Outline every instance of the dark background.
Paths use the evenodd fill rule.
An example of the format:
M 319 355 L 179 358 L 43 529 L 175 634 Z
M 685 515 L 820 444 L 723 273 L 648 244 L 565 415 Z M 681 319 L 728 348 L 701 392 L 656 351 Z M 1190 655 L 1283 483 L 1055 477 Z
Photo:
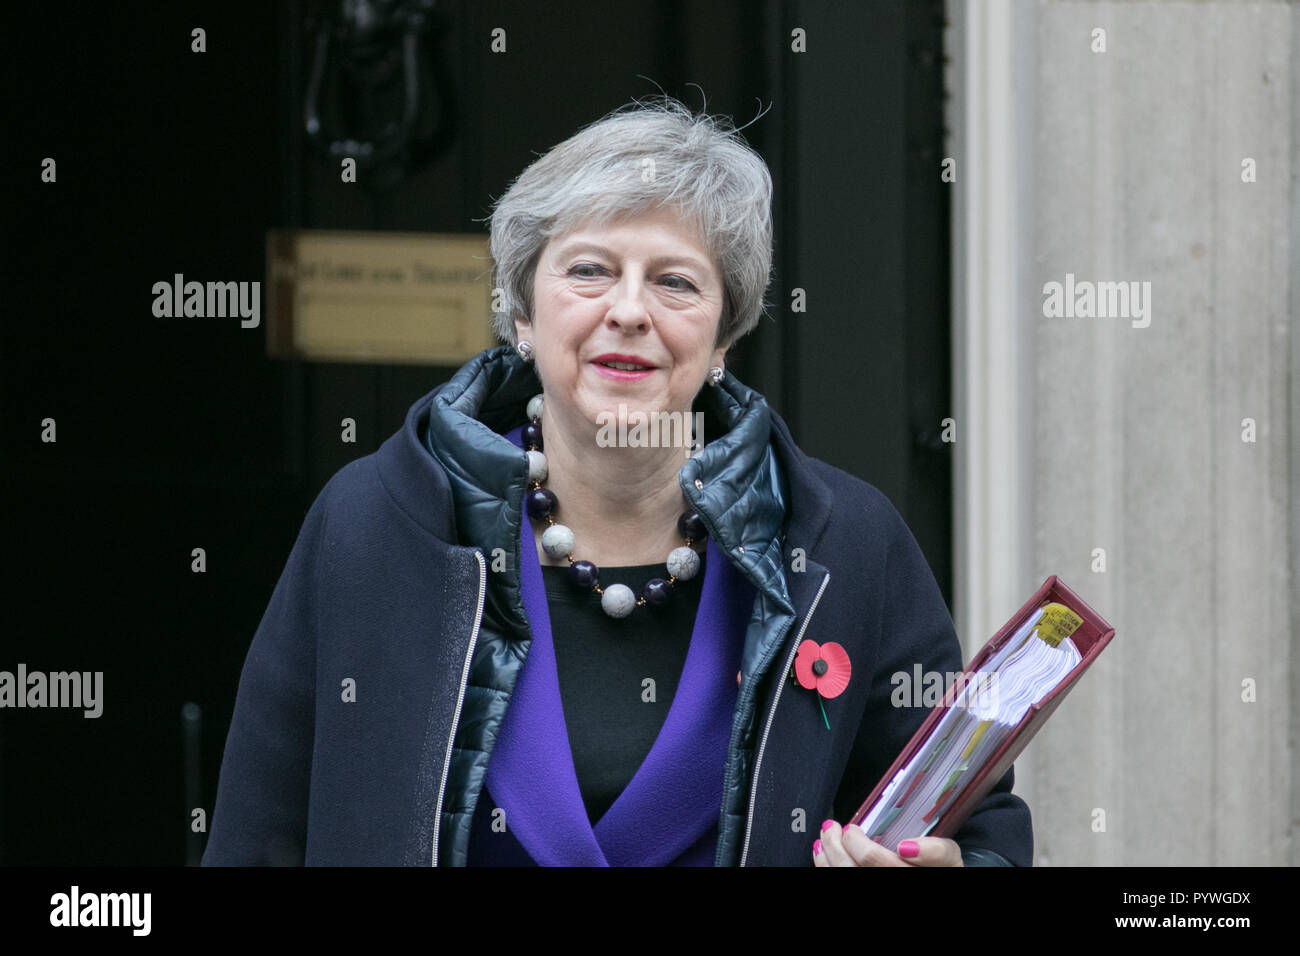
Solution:
M 237 319 L 155 319 L 151 286 L 180 272 L 191 279 L 264 282 L 266 229 L 300 227 L 485 233 L 489 205 L 536 156 L 629 99 L 664 92 L 734 119 L 746 138 L 767 160 L 776 185 L 773 315 L 729 356 L 729 368 L 782 413 L 803 449 L 882 488 L 906 518 L 951 604 L 951 459 L 937 432 L 950 407 L 947 193 L 937 174 L 943 153 L 941 2 L 439 2 L 422 48 L 428 68 L 429 160 L 383 194 L 339 182 L 337 161 L 327 162 L 305 142 L 302 101 L 312 52 L 308 26 L 329 4 L 213 3 L 5 6 L 0 36 L 4 47 L 4 314 L 0 321 L 4 466 L 0 471 L 5 534 L 0 669 L 104 671 L 104 716 L 90 720 L 71 710 L 0 710 L 0 864 L 178 864 L 198 858 L 203 836 L 190 836 L 190 807 L 211 808 L 242 660 L 310 504 L 329 476 L 349 460 L 373 452 L 401 423 L 407 408 L 456 369 L 291 362 L 266 357 L 266 302 L 258 329 L 242 329 Z M 187 756 L 181 713 L 186 701 L 202 710 Z M 357 444 L 339 442 L 339 419 L 357 420 Z M 42 158 L 56 158 L 58 183 L 40 182 Z M 807 290 L 808 312 L 790 313 L 791 289 Z M 507 30 L 507 54 L 489 52 L 493 28 Z M 192 28 L 207 30 L 207 53 L 190 52 Z M 192 548 L 207 549 L 207 573 L 190 571 Z M 57 444 L 40 442 L 43 418 L 57 420 Z M 807 53 L 791 53 L 790 31 L 807 30 Z

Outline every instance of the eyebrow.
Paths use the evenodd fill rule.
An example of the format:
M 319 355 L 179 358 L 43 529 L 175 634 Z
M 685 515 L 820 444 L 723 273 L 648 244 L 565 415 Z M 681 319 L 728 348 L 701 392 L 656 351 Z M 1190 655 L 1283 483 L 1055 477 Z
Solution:
M 670 255 L 656 256 L 649 260 L 647 264 L 650 268 L 670 263 L 679 263 L 695 269 L 705 275 L 711 274 L 712 268 L 696 257 L 688 255 Z M 557 250 L 556 258 L 564 258 L 583 251 L 595 252 L 610 258 L 614 258 L 614 253 L 609 249 L 595 242 L 575 240 L 564 244 Z

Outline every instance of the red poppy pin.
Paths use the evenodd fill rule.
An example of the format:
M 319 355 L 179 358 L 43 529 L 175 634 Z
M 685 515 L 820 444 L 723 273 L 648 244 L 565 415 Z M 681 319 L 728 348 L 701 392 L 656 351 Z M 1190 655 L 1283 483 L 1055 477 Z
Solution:
M 842 646 L 834 641 L 819 645 L 809 638 L 800 644 L 794 664 L 795 678 L 803 688 L 816 690 L 826 726 L 830 729 L 824 707 L 821 703 L 822 698 L 833 699 L 843 692 L 849 683 L 851 668 L 849 656 Z

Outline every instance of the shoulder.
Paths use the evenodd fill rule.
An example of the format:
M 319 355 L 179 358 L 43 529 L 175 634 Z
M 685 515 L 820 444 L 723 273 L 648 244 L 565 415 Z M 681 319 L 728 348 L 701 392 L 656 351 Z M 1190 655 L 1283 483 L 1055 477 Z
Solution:
M 376 453 L 371 453 L 353 460 L 340 467 L 325 483 L 317 495 L 311 509 L 321 511 L 321 518 L 336 527 L 345 525 L 362 517 L 384 503 L 387 496 L 376 463 Z
M 319 495 L 322 507 L 327 510 L 331 522 L 345 526 L 373 524 L 377 522 L 394 523 L 448 542 L 452 541 L 451 495 L 447 476 L 425 443 L 425 429 L 430 405 L 443 386 L 439 386 L 415 401 L 408 410 L 402 423 L 372 452 L 346 463 L 329 478 Z
M 856 510 L 870 517 L 886 517 L 897 516 L 898 512 L 886 494 L 876 486 L 836 466 L 817 458 L 807 457 L 806 459 L 813 470 L 832 490 L 835 506 L 842 510 Z
M 810 456 L 803 457 L 812 473 L 824 483 L 829 493 L 830 507 L 830 520 L 827 535 L 840 539 L 855 539 L 860 542 L 895 543 L 904 535 L 911 536 L 902 516 L 890 498 L 876 486 L 832 464 Z
M 903 523 L 898 511 L 888 497 L 876 486 L 834 465 L 807 453 L 794 438 L 788 425 L 779 413 L 771 409 L 772 443 L 777 459 L 782 463 L 786 488 L 795 498 L 806 497 L 820 499 L 817 505 L 829 508 L 831 526 L 846 526 L 871 535 L 896 534 Z M 793 501 L 794 508 L 799 508 L 799 502 Z
M 439 518 L 446 519 L 439 511 L 439 497 L 400 470 L 384 467 L 382 448 L 344 464 L 326 481 L 311 506 L 302 533 L 320 537 L 319 550 L 339 560 L 350 562 L 366 555 L 377 557 L 379 552 L 409 547 L 419 542 L 434 544 L 442 539 L 435 526 Z M 414 502 L 422 502 L 425 507 L 417 509 Z

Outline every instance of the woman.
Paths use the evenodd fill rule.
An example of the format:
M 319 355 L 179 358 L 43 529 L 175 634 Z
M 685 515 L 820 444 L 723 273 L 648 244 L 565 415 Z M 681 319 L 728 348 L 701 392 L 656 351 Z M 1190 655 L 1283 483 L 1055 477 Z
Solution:
M 925 708 L 892 706 L 893 673 L 960 671 L 960 649 L 936 583 L 907 527 L 879 490 L 801 452 L 763 397 L 724 372 L 727 348 L 759 322 L 771 261 L 770 174 L 735 131 L 668 99 L 609 114 L 534 162 L 495 205 L 490 226 L 503 345 L 480 354 L 410 409 L 404 427 L 377 451 L 340 469 L 314 503 L 248 654 L 228 739 L 205 864 L 258 863 L 468 865 L 1029 865 L 1033 856 L 1029 813 L 1007 773 L 952 840 L 924 836 L 887 848 L 834 821 L 849 818 L 925 717 Z M 842 688 L 817 683 L 831 661 Z

